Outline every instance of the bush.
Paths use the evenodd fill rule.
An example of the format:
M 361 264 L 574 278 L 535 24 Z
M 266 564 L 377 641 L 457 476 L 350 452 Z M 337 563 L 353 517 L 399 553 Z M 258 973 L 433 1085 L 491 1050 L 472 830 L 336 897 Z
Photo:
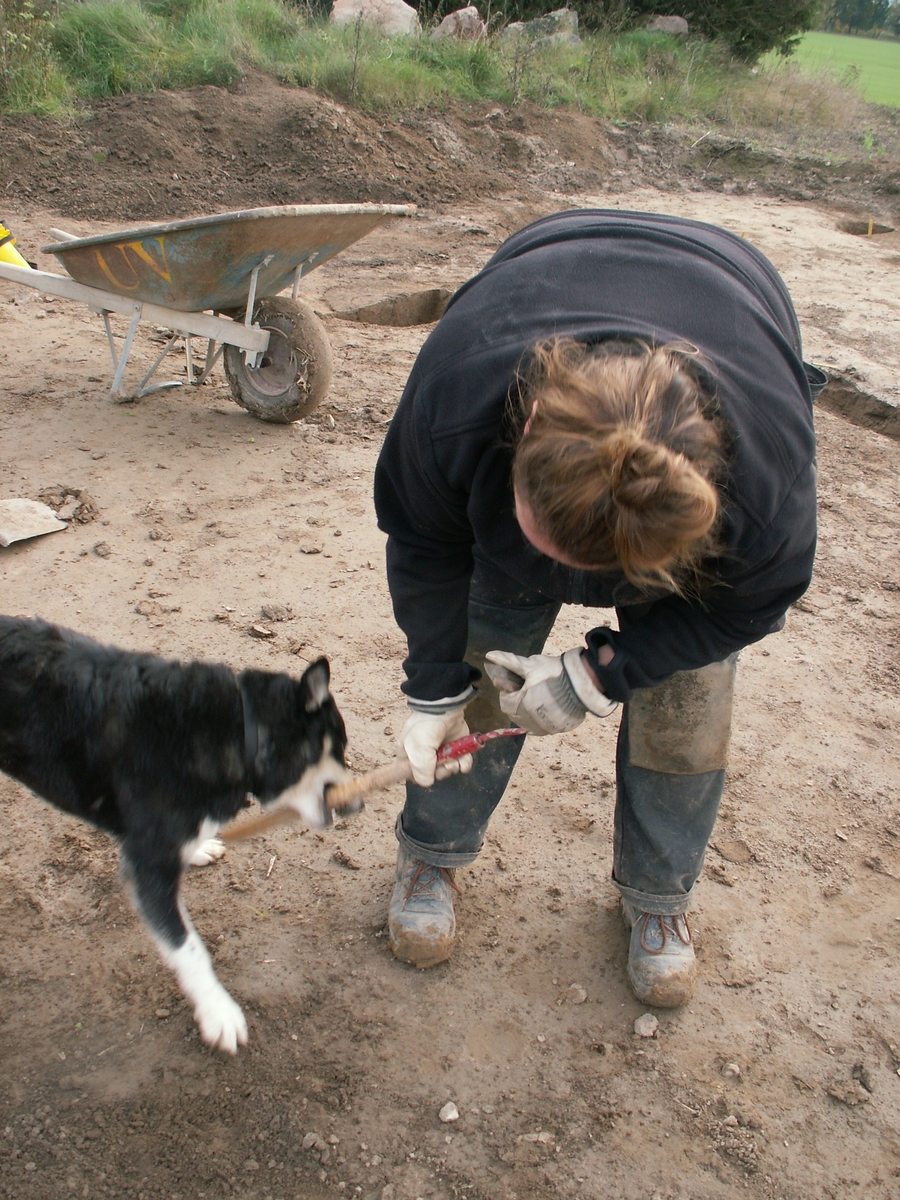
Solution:
M 67 80 L 56 64 L 49 43 L 52 32 L 52 12 L 39 0 L 0 0 L 0 110 L 12 112 L 31 112 L 45 114 L 60 114 L 69 111 L 71 98 Z
M 819 0 L 631 0 L 634 14 L 650 14 L 681 15 L 687 19 L 693 31 L 706 37 L 724 41 L 736 56 L 747 61 L 754 61 L 771 49 L 789 55 L 798 42 L 800 34 L 812 28 L 819 12 Z

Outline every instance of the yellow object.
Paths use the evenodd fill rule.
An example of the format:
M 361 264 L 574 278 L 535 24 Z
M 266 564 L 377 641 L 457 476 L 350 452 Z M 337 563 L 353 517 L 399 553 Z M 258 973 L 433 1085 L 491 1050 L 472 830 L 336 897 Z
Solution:
M 867 236 L 872 238 L 874 229 L 874 220 L 869 218 L 868 227 L 868 231 Z
M 1 222 L 0 224 L 0 261 L 13 265 L 30 269 L 30 265 L 15 248 L 16 240 Z

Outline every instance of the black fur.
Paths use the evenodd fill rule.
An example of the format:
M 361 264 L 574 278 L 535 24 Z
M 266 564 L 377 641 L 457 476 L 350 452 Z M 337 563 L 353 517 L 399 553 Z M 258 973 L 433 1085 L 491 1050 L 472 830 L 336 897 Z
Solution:
M 297 783 L 306 771 L 325 761 L 335 781 L 343 771 L 346 732 L 328 687 L 329 673 L 325 658 L 311 665 L 300 679 L 251 669 L 236 675 L 225 666 L 193 662 L 185 665 L 101 645 L 76 633 L 36 620 L 0 616 L 0 768 L 50 803 L 114 835 L 120 843 L 124 874 L 139 910 L 162 951 L 181 948 L 192 931 L 177 899 L 185 846 L 197 838 L 205 819 L 224 825 L 246 804 L 249 792 L 266 804 Z M 331 820 L 323 795 L 323 780 L 316 781 L 319 825 Z

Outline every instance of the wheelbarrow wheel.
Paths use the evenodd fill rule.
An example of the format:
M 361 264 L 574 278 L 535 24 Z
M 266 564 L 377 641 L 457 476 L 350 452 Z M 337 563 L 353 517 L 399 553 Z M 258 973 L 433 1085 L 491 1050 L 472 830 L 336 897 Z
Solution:
M 270 332 L 269 345 L 259 365 L 252 369 L 247 366 L 238 347 L 226 345 L 224 353 L 224 367 L 234 401 L 262 420 L 275 423 L 289 423 L 310 414 L 326 396 L 332 378 L 333 360 L 329 338 L 323 324 L 305 302 L 277 296 L 259 300 L 255 312 L 256 323 Z

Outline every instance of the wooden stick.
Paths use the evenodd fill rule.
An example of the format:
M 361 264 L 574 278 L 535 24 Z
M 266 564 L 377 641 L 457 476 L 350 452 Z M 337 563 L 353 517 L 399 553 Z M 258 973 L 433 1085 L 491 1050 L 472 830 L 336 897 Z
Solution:
M 381 790 L 412 778 L 412 767 L 408 760 L 401 759 L 351 779 L 342 784 L 329 786 L 325 793 L 325 801 L 328 808 L 332 810 L 344 808 L 349 804 L 375 791 Z M 272 828 L 302 820 L 301 814 L 290 805 L 293 789 L 289 789 L 282 797 L 282 803 L 277 807 L 248 820 L 232 822 L 217 835 L 222 841 L 229 844 L 256 836 Z

